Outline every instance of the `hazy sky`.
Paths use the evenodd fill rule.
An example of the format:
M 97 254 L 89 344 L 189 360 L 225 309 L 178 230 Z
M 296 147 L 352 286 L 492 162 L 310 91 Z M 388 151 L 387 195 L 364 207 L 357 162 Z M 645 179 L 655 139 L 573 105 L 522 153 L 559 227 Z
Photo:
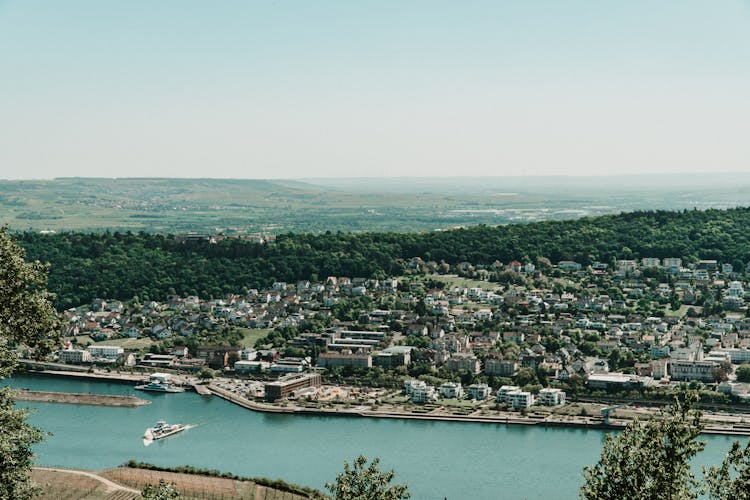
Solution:
M 609 174 L 660 172 L 750 171 L 750 1 L 733 0 L 452 0 L 336 1 L 314 0 L 0 0 L 0 178 L 47 178 L 59 176 L 133 177 L 138 176 L 266 178 L 288 177 Z

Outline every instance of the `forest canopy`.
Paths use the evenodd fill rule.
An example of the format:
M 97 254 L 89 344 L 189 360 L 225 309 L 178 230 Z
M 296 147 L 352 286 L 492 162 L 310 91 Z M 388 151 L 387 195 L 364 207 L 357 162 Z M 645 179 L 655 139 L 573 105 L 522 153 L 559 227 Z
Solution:
M 77 306 L 97 297 L 127 300 L 135 296 L 143 299 L 162 300 L 170 293 L 215 297 L 249 288 L 263 288 L 276 281 L 294 282 L 301 279 L 323 279 L 329 275 L 357 277 L 380 277 L 402 274 L 409 259 L 418 257 L 427 262 L 488 264 L 513 260 L 530 261 L 542 256 L 552 261 L 573 260 L 585 265 L 595 261 L 610 262 L 617 259 L 680 257 L 686 260 L 713 259 L 732 264 L 737 271 L 743 270 L 750 256 L 750 207 L 725 210 L 645 211 L 561 221 L 551 221 L 493 227 L 482 225 L 452 230 L 416 233 L 359 233 L 279 234 L 274 244 L 261 244 L 237 238 L 227 238 L 213 244 L 203 241 L 181 241 L 175 237 L 143 233 L 64 233 L 56 234 L 20 233 L 15 236 L 30 258 L 50 263 L 49 288 L 56 293 L 58 309 Z

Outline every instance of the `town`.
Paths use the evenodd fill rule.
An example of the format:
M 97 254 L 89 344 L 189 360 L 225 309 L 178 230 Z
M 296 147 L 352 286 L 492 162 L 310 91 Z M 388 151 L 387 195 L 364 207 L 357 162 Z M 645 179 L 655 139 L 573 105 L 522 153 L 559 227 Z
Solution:
M 681 388 L 700 389 L 704 400 L 718 404 L 740 404 L 750 397 L 750 359 L 750 326 L 745 303 L 747 275 L 735 271 L 732 264 L 708 260 L 685 262 L 680 258 L 622 260 L 585 266 L 572 261 L 498 262 L 486 267 L 465 262 L 452 266 L 415 258 L 405 264 L 408 274 L 386 279 L 331 277 L 319 282 L 275 283 L 268 290 L 251 290 L 217 299 L 171 296 L 166 302 L 101 300 L 63 312 L 66 344 L 50 361 L 72 365 L 93 365 L 107 369 L 190 373 L 205 380 L 221 376 L 222 384 L 243 397 L 272 403 L 296 398 L 308 402 L 331 400 L 350 403 L 434 405 L 437 401 L 452 401 L 457 412 L 467 413 L 466 404 L 495 403 L 495 407 L 524 412 L 534 405 L 559 406 L 572 399 L 586 401 L 599 397 L 607 401 L 669 400 L 670 391 Z

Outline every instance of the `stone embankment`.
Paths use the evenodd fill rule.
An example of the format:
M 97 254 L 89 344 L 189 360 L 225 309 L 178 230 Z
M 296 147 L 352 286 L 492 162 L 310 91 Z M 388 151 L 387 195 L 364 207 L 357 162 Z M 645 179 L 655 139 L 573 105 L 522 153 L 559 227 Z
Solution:
M 25 390 L 21 389 L 15 393 L 15 400 L 24 401 L 62 403 L 90 405 L 129 407 L 137 407 L 150 404 L 152 402 L 133 396 L 121 396 L 111 395 L 89 394 L 36 391 Z

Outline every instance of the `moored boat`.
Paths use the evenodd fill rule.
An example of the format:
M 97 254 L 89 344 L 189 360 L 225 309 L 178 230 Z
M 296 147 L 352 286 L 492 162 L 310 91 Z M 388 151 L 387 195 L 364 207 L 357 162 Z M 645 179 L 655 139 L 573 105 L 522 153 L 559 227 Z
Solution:
M 135 386 L 135 389 L 147 391 L 172 393 L 185 392 L 185 388 L 176 385 L 171 382 L 169 374 L 165 373 L 154 373 L 150 375 L 148 383 Z

